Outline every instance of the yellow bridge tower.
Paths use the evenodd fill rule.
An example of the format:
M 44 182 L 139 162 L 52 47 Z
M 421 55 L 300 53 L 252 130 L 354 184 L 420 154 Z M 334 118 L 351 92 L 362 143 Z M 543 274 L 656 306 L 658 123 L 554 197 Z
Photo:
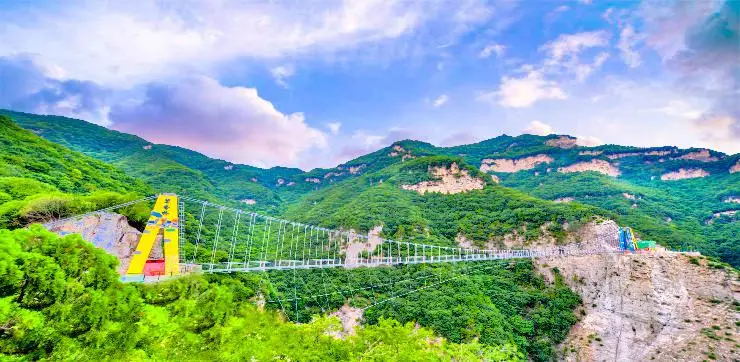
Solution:
M 161 230 L 163 230 L 163 249 L 165 261 L 165 268 L 164 272 L 166 276 L 178 275 L 180 271 L 179 264 L 179 221 L 179 200 L 177 195 L 173 194 L 162 194 L 158 196 L 145 228 L 127 270 L 126 276 L 143 276 L 145 266 L 157 237 Z

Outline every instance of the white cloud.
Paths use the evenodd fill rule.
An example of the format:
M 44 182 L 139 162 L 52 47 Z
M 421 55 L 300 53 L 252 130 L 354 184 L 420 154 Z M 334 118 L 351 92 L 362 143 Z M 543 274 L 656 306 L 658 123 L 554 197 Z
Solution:
M 527 127 L 523 129 L 524 133 L 537 135 L 544 136 L 556 133 L 555 132 L 552 126 L 537 120 L 533 120 L 535 121 L 530 122 Z
M 600 139 L 596 137 L 592 136 L 576 136 L 576 144 L 580 146 L 590 147 L 602 145 L 605 143 Z
M 666 115 L 674 117 L 689 119 L 696 119 L 700 117 L 704 111 L 704 110 L 695 107 L 685 102 L 676 100 L 672 100 L 666 105 L 662 107 L 657 108 L 656 110 Z
M 625 63 L 631 68 L 637 68 L 642 62 L 640 54 L 633 48 L 642 40 L 637 35 L 632 25 L 628 24 L 620 30 L 620 37 L 617 46 L 621 53 L 621 57 Z
M 569 6 L 565 5 L 560 5 L 548 13 L 545 17 L 545 21 L 549 23 L 553 22 L 559 18 L 561 14 L 569 10 L 570 8 Z
M 740 153 L 740 142 L 738 142 L 738 138 L 735 134 L 737 129 L 740 128 L 740 120 L 728 115 L 711 116 L 707 115 L 690 123 L 698 131 L 702 140 L 705 141 L 706 146 L 717 149 L 718 148 L 726 152 L 733 153 Z
M 295 72 L 294 66 L 290 65 L 281 65 L 271 69 L 271 73 L 276 83 L 280 86 L 284 88 L 288 88 L 288 85 L 286 81 L 289 77 L 293 76 Z
M 324 148 L 328 142 L 324 133 L 306 124 L 302 113 L 285 114 L 276 109 L 272 103 L 260 97 L 255 89 L 242 87 L 224 87 L 210 77 L 193 77 L 174 83 L 149 85 L 145 100 L 116 107 L 111 112 L 114 129 L 139 135 L 154 142 L 181 146 L 198 151 L 210 156 L 237 162 L 263 166 L 286 165 L 298 165 L 300 154 L 314 147 Z
M 600 52 L 594 59 L 593 63 L 583 63 L 577 64 L 573 66 L 573 71 L 578 81 L 584 81 L 589 75 L 602 66 L 605 61 L 609 58 L 609 54 L 606 52 Z
M 481 58 L 487 58 L 494 54 L 499 58 L 504 55 L 506 48 L 504 45 L 500 44 L 493 43 L 488 45 L 483 48 L 479 54 L 480 59 Z
M 477 98 L 480 100 L 490 100 L 495 97 L 499 104 L 505 107 L 521 108 L 530 106 L 539 100 L 554 99 L 563 100 L 568 98 L 565 92 L 560 88 L 556 82 L 546 80 L 541 72 L 537 71 L 531 71 L 525 76 L 520 78 L 502 77 L 500 86 L 498 90 L 494 92 L 483 94 Z
M 332 135 L 338 135 L 342 124 L 339 122 L 331 122 L 326 124 Z
M 573 58 L 577 58 L 578 54 L 583 50 L 595 47 L 603 47 L 608 45 L 608 34 L 604 31 L 592 31 L 573 34 L 562 34 L 555 40 L 547 43 L 540 47 L 540 51 L 544 51 L 550 56 L 546 62 L 555 65 Z
M 432 105 L 436 108 L 438 108 L 442 106 L 448 102 L 449 98 L 446 94 L 442 94 L 433 101 Z
M 421 41 L 443 35 L 453 39 L 493 15 L 487 4 L 471 0 L 462 6 L 457 2 L 418 2 L 398 0 L 354 0 L 315 2 L 263 2 L 228 0 L 209 2 L 184 2 L 163 0 L 126 2 L 86 2 L 77 6 L 47 6 L 41 11 L 32 4 L 18 6 L 0 13 L 0 56 L 18 53 L 42 54 L 45 58 L 65 69 L 70 78 L 95 81 L 106 86 L 127 86 L 198 71 L 207 73 L 222 62 L 241 57 L 261 59 L 281 59 L 286 57 L 319 56 L 354 50 L 363 45 L 376 44 L 408 35 L 428 24 L 435 25 L 430 31 L 410 40 Z M 400 51 L 408 51 L 405 43 Z

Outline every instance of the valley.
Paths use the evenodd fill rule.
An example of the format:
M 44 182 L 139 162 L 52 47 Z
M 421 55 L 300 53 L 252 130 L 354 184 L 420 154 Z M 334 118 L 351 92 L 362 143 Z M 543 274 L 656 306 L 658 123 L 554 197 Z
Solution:
M 718 358 L 722 360 L 737 359 L 740 244 L 735 198 L 740 197 L 739 155 L 677 147 L 578 146 L 570 136 L 503 136 L 470 145 L 440 148 L 420 141 L 403 140 L 330 169 L 260 168 L 213 159 L 187 149 L 154 143 L 74 119 L 0 110 L 0 229 L 0 245 L 8 251 L 0 262 L 4 274 L 0 310 L 6 341 L 0 343 L 0 354 L 68 359 L 77 352 L 123 360 L 124 353 L 154 359 L 175 359 L 194 355 L 204 359 L 269 358 L 278 354 L 297 360 L 332 360 L 373 359 L 390 350 L 418 360 L 656 360 Z M 119 283 L 118 278 L 150 213 L 151 204 L 136 204 L 79 224 L 52 228 L 60 237 L 31 224 L 80 214 L 163 192 L 171 193 L 329 229 L 347 230 L 370 237 L 451 248 L 465 247 L 495 249 L 564 247 L 596 241 L 606 225 L 631 226 L 642 240 L 654 240 L 663 247 L 647 253 L 535 259 L 389 267 L 194 275 L 154 284 Z M 345 250 L 358 258 L 375 248 L 370 240 L 368 246 Z M 111 352 L 111 339 L 125 334 L 123 351 Z M 210 229 L 203 229 L 204 249 L 219 238 Z M 313 296 L 284 307 L 274 301 L 291 300 L 291 294 Z M 445 281 L 432 288 L 412 281 L 426 279 Z M 82 305 L 89 305 L 76 321 L 66 323 Z M 191 247 L 183 247 L 184 259 L 196 258 Z M 242 345 L 227 337 L 236 333 L 244 335 Z M 210 257 L 224 263 L 229 253 L 216 254 Z M 378 300 L 392 300 L 358 312 Z M 185 229 L 192 233 L 199 226 L 185 223 Z M 327 316 L 341 310 L 342 321 Z M 186 205 L 186 212 L 196 214 L 198 208 Z M 215 223 L 217 212 L 203 217 Z M 51 330 L 41 328 L 45 321 L 53 322 Z M 681 254 L 670 251 L 680 249 L 699 253 Z

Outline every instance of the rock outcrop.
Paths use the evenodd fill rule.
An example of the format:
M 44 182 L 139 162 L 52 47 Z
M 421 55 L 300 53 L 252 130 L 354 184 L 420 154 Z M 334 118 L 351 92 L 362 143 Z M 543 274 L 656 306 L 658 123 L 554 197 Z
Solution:
M 729 211 L 725 211 L 717 212 L 713 213 L 711 217 L 707 220 L 706 219 L 706 224 L 711 224 L 713 223 L 715 219 L 719 219 L 720 218 L 725 217 L 733 219 L 738 214 L 738 210 L 727 210 Z
M 567 149 L 573 148 L 573 147 L 577 146 L 577 139 L 573 137 L 567 136 L 559 136 L 558 138 L 554 139 L 547 140 L 545 143 L 546 145 L 556 147 Z
M 695 160 L 705 162 L 710 162 L 717 161 L 719 158 L 711 156 L 710 151 L 705 149 L 700 151 L 690 152 L 674 159 L 681 160 Z
M 561 197 L 553 200 L 553 202 L 560 203 L 565 203 L 574 201 L 576 199 L 573 197 Z
M 707 171 L 697 168 L 691 168 L 687 169 L 681 168 L 679 170 L 671 172 L 661 175 L 661 180 L 667 181 L 672 180 L 677 180 L 695 178 L 705 177 L 711 175 Z
M 405 150 L 404 148 L 399 145 L 394 145 L 392 148 L 392 152 L 387 155 L 391 157 L 396 157 L 401 156 L 403 162 L 404 160 L 416 158 L 412 155 L 410 151 Z
M 590 151 L 592 150 L 588 150 L 584 151 L 581 151 L 577 154 L 582 155 L 588 155 L 595 156 L 599 155 L 603 153 L 603 150 L 596 150 Z
M 481 163 L 480 170 L 484 172 L 492 171 L 497 172 L 516 172 L 531 169 L 542 163 L 549 163 L 554 160 L 549 156 L 544 154 L 537 154 L 539 155 L 530 156 L 517 159 L 483 159 Z
M 621 173 L 617 167 L 606 161 L 597 159 L 593 159 L 587 162 L 581 162 L 558 168 L 558 172 L 565 173 L 578 172 L 591 171 L 595 171 L 607 175 L 616 177 L 620 175 Z
M 359 164 L 361 165 L 354 166 L 350 166 L 348 169 L 349 173 L 353 175 L 360 173 L 366 166 L 366 164 Z
M 362 309 L 353 307 L 345 303 L 340 309 L 328 315 L 330 316 L 335 316 L 339 318 L 342 326 L 342 331 L 339 331 L 333 334 L 334 337 L 339 338 L 343 338 L 355 334 L 355 330 L 362 320 L 364 314 Z
M 606 220 L 589 222 L 576 230 L 566 223 L 562 226 L 568 233 L 565 239 L 559 243 L 548 229 L 553 224 L 547 223 L 540 226 L 540 232 L 541 236 L 535 240 L 526 240 L 524 234 L 526 227 L 524 228 L 524 232 L 515 231 L 502 237 L 480 243 L 475 243 L 462 234 L 456 235 L 456 241 L 459 246 L 465 248 L 478 247 L 482 249 L 539 249 L 556 247 L 575 247 L 579 243 L 581 247 L 590 246 L 608 248 L 616 248 L 618 245 L 618 227 L 614 221 Z
M 469 175 L 468 171 L 460 169 L 456 163 L 452 163 L 449 168 L 445 167 L 430 167 L 429 171 L 434 179 L 433 181 L 424 181 L 417 184 L 400 186 L 405 190 L 415 191 L 423 195 L 425 192 L 433 192 L 447 194 L 455 194 L 484 188 L 485 184 L 484 180 Z
M 611 154 L 606 155 L 606 157 L 613 160 L 627 157 L 642 156 L 664 156 L 675 152 L 675 150 L 656 150 L 652 151 L 636 152 L 631 152 Z
M 583 298 L 584 318 L 575 325 L 561 346 L 560 359 L 570 361 L 698 361 L 712 359 L 732 361 L 740 359 L 740 349 L 736 348 L 738 312 L 734 305 L 740 296 L 740 285 L 737 272 L 705 267 L 707 262 L 699 257 L 667 252 L 622 255 L 618 254 L 535 260 L 536 268 L 551 282 L 556 271 L 562 275 L 565 282 Z
M 358 266 L 360 261 L 361 255 L 364 251 L 370 253 L 374 251 L 378 245 L 382 244 L 383 240 L 380 236 L 383 228 L 382 226 L 377 226 L 368 232 L 368 238 L 366 239 L 357 237 L 355 233 L 350 233 L 355 237 L 350 237 L 350 239 L 344 250 L 345 256 L 345 268 L 353 268 Z
M 729 173 L 733 173 L 740 172 L 740 161 L 739 161 L 729 169 Z
M 141 233 L 137 230 L 129 225 L 126 217 L 122 215 L 111 213 L 101 213 L 83 217 L 63 223 L 50 226 L 49 230 L 60 235 L 65 235 L 74 233 L 79 234 L 86 240 L 92 243 L 97 247 L 105 250 L 119 259 L 120 263 L 118 269 L 119 273 L 124 274 L 127 268 L 131 258 L 137 246 Z M 149 258 L 163 258 L 163 253 L 161 241 L 155 243 Z

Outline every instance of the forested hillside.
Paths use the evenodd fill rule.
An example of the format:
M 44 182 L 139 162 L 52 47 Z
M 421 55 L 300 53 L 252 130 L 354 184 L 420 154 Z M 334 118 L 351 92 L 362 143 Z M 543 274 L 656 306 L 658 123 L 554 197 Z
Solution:
M 462 345 L 435 338 L 430 330 L 381 318 L 349 338 L 339 339 L 332 335 L 340 331 L 339 320 L 316 316 L 311 322 L 299 325 L 284 321 L 275 311 L 259 311 L 252 301 L 258 293 L 267 294 L 267 287 L 257 275 L 247 274 L 222 277 L 193 276 L 166 283 L 150 285 L 120 283 L 115 269 L 116 259 L 74 235 L 60 237 L 35 226 L 28 230 L 0 231 L 0 270 L 4 271 L 0 283 L 0 356 L 5 360 L 216 360 L 232 361 L 285 359 L 290 360 L 387 360 L 389 355 L 402 360 L 446 361 L 451 360 L 486 360 L 495 361 L 524 360 L 524 355 L 503 335 L 495 336 L 500 345 L 473 341 L 468 337 L 456 339 L 471 341 Z M 540 345 L 544 352 L 548 353 L 548 345 Z M 570 325 L 560 320 L 566 328 Z
M 740 194 L 740 173 L 729 172 L 740 162 L 740 155 L 727 155 L 710 150 L 680 149 L 671 146 L 648 148 L 608 145 L 596 147 L 580 147 L 568 136 L 501 136 L 474 144 L 444 148 L 417 141 L 402 141 L 330 169 L 317 169 L 305 172 L 296 169 L 274 168 L 268 170 L 211 159 L 192 151 L 164 145 L 152 145 L 143 139 L 68 118 L 3 111 L 21 125 L 48 139 L 118 166 L 125 171 L 146 181 L 157 191 L 172 191 L 276 214 L 286 212 L 291 216 L 326 224 L 351 226 L 365 231 L 377 224 L 385 224 L 384 235 L 395 235 L 402 224 L 404 234 L 409 230 L 421 230 L 433 223 L 447 241 L 451 241 L 461 230 L 476 243 L 488 242 L 521 227 L 528 216 L 499 209 L 499 222 L 473 216 L 482 204 L 491 209 L 504 207 L 501 192 L 526 203 L 528 199 L 505 188 L 486 187 L 482 192 L 452 196 L 418 195 L 399 188 L 400 166 L 424 156 L 445 156 L 459 158 L 466 164 L 491 174 L 502 184 L 540 199 L 593 206 L 588 213 L 614 218 L 620 224 L 633 227 L 639 236 L 673 248 L 692 248 L 740 266 L 740 226 L 737 222 Z M 422 216 L 419 210 L 439 210 L 459 204 L 451 214 L 457 217 L 456 222 L 445 221 L 444 228 L 432 211 Z M 538 225 L 554 216 L 547 211 L 548 217 L 533 215 Z M 529 227 L 526 232 L 528 238 L 536 237 L 541 231 Z M 402 211 L 390 214 L 388 206 Z M 391 179 L 391 183 L 383 186 L 379 181 Z M 491 211 L 483 211 L 484 216 L 491 216 Z M 430 202 L 434 207 L 421 207 Z M 545 209 L 558 208 L 550 204 Z
M 296 287 L 296 275 L 282 272 L 219 277 L 197 276 L 151 286 L 121 285 L 116 278 L 116 260 L 75 235 L 60 238 L 36 227 L 0 232 L 0 269 L 3 273 L 0 301 L 0 319 L 5 326 L 0 351 L 5 357 L 21 359 L 67 359 L 81 357 L 99 359 L 175 359 L 188 358 L 236 360 L 282 356 L 299 360 L 307 356 L 339 360 L 371 359 L 387 353 L 419 360 L 479 360 L 552 359 L 555 348 L 578 318 L 574 312 L 581 300 L 561 282 L 549 286 L 534 271 L 531 262 L 482 263 L 464 266 L 427 266 L 329 271 L 299 276 L 304 283 Z M 487 215 L 507 223 L 497 233 L 517 229 L 523 220 L 535 224 L 558 219 L 573 221 L 593 214 L 584 206 L 552 204 L 494 184 L 492 179 L 458 158 L 432 157 L 401 164 L 396 162 L 379 171 L 337 183 L 336 197 L 355 197 L 344 192 L 370 193 L 370 199 L 356 196 L 356 205 L 380 210 L 386 206 L 362 186 L 353 190 L 353 182 L 385 185 L 379 188 L 411 213 L 360 215 L 348 218 L 350 206 L 319 222 L 342 228 L 359 228 L 385 224 L 399 238 L 426 237 L 432 242 L 451 243 L 459 216 L 468 227 L 460 230 L 471 234 L 486 223 L 465 207 L 471 199 L 486 208 L 488 198 L 500 198 L 502 203 L 489 205 L 488 209 L 511 207 L 513 213 Z M 2 228 L 18 229 L 33 222 L 41 222 L 105 207 L 154 193 L 154 189 L 118 168 L 50 142 L 3 117 L 0 156 L 3 161 Z M 400 189 L 403 184 L 435 181 L 428 167 L 449 168 L 455 163 L 483 189 L 468 193 L 470 199 L 456 199 L 457 211 L 450 218 L 441 213 L 420 212 L 426 196 Z M 263 313 L 253 306 L 258 299 L 288 299 L 289 284 L 311 294 L 323 287 L 342 288 L 355 284 L 421 277 L 455 281 L 436 288 L 397 297 L 399 287 L 412 290 L 420 286 L 403 282 L 369 291 L 339 292 L 324 300 L 309 298 L 286 310 L 282 305 L 270 302 Z M 365 325 L 353 336 L 339 340 L 329 336 L 339 328 L 336 321 L 312 317 L 347 305 L 365 307 L 370 301 L 393 296 L 393 301 L 367 311 Z M 161 181 L 156 162 L 175 162 L 155 157 L 131 174 L 151 181 Z M 122 210 L 140 228 L 148 213 L 147 204 Z M 323 202 L 298 214 L 299 204 L 288 213 L 304 220 L 313 220 L 321 208 L 331 205 Z M 279 320 L 278 309 L 292 320 L 307 323 L 300 326 Z M 446 199 L 437 197 L 433 209 L 442 209 Z M 428 329 L 417 329 L 414 322 Z M 482 228 L 481 233 L 496 232 Z
M 301 172 L 297 169 L 281 168 L 277 167 L 269 170 L 243 165 L 235 165 L 226 161 L 212 159 L 193 151 L 178 147 L 153 144 L 139 137 L 111 130 L 79 120 L 56 116 L 44 116 L 8 111 L 0 111 L 9 116 L 20 125 L 51 141 L 111 164 L 149 184 L 155 192 L 175 192 L 210 200 L 235 205 L 252 199 L 259 210 L 274 211 L 280 206 L 280 200 L 269 186 L 277 183 L 279 179 Z
M 32 222 L 44 221 L 53 218 L 64 217 L 106 207 L 149 195 L 153 192 L 146 184 L 116 168 L 93 158 L 73 151 L 44 139 L 27 130 L 20 128 L 7 117 L 0 115 L 0 228 L 20 227 Z

